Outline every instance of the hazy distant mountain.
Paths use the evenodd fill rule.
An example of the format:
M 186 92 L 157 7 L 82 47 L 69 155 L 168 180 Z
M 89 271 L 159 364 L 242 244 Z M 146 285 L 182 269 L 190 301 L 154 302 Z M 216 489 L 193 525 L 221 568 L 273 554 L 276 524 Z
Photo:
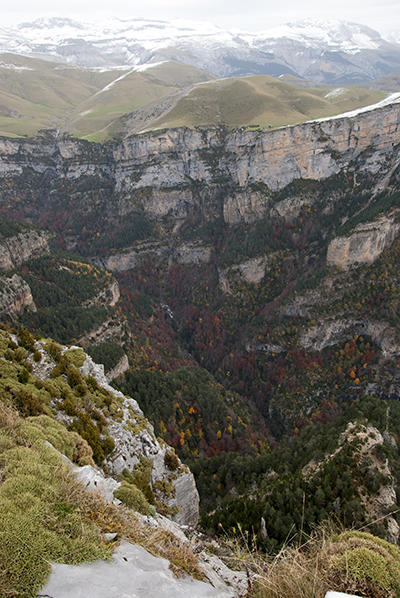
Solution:
M 400 70 L 400 32 L 394 32 L 388 41 L 383 39 L 378 32 L 359 24 L 335 20 L 329 21 L 310 19 L 258 33 L 250 33 L 237 30 L 224 30 L 209 23 L 178 20 L 169 22 L 137 18 L 124 21 L 115 18 L 91 23 L 82 23 L 62 18 L 49 18 L 0 29 L 0 52 L 11 52 L 27 56 L 43 58 L 80 66 L 105 68 L 130 65 L 135 66 L 164 61 L 173 61 L 192 65 L 219 77 L 240 76 L 256 74 L 279 76 L 285 73 L 326 83 L 352 83 L 369 81 Z

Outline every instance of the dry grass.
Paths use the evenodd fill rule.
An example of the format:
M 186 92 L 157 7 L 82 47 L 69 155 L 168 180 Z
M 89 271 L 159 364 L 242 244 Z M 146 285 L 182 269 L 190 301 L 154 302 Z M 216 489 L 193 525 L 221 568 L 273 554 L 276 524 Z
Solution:
M 163 557 L 171 562 L 171 567 L 176 575 L 186 573 L 198 579 L 203 578 L 197 559 L 188 543 L 183 543 L 167 530 L 148 526 L 146 520 L 132 509 L 105 503 L 96 495 L 85 490 L 59 455 L 41 439 L 33 438 L 24 433 L 31 428 L 31 421 L 24 420 L 17 412 L 0 402 L 0 586 L 0 596 L 18 595 L 33 598 L 50 574 L 52 561 L 76 564 L 111 558 L 113 546 L 105 541 L 104 534 L 116 531 L 119 538 L 141 545 L 154 555 Z
M 194 553 L 189 543 L 182 543 L 173 533 L 160 527 L 150 527 L 138 513 L 122 505 L 118 506 L 104 503 L 99 497 L 94 494 L 84 492 L 81 497 L 81 510 L 83 517 L 96 524 L 100 530 L 102 534 L 111 533 L 117 533 L 119 538 L 140 545 L 152 554 L 169 560 L 173 571 L 178 577 L 186 573 L 196 579 L 203 579 L 204 575 L 198 564 L 198 558 Z
M 323 598 L 328 590 L 363 596 L 365 598 L 398 598 L 400 594 L 400 548 L 370 534 L 356 531 L 346 531 L 331 522 L 325 522 L 301 545 L 287 545 L 274 557 L 266 557 L 257 552 L 247 537 L 241 533 L 234 539 L 226 540 L 222 547 L 226 554 L 220 555 L 229 567 L 247 570 L 249 578 L 249 598 Z

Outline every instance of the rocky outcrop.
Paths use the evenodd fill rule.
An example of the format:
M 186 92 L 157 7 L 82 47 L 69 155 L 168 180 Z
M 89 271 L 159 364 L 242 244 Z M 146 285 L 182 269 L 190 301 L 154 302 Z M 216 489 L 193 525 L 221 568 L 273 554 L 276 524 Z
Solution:
M 105 258 L 93 257 L 92 261 L 98 265 L 115 272 L 121 272 L 137 268 L 150 259 L 159 264 L 164 261 L 185 264 L 196 264 L 209 263 L 212 255 L 212 247 L 204 245 L 198 242 L 188 242 L 177 245 L 172 239 L 170 243 L 165 242 L 161 244 L 153 243 L 140 243 L 134 247 L 128 248 L 119 253 L 116 253 Z
M 86 334 L 76 341 L 83 347 L 90 345 L 100 344 L 100 343 L 111 340 L 120 339 L 126 332 L 129 336 L 129 331 L 123 321 L 119 319 L 114 320 L 112 319 L 106 319 L 99 327 L 85 333 Z
M 98 265 L 114 272 L 121 272 L 137 268 L 150 258 L 158 262 L 160 262 L 168 258 L 170 254 L 170 250 L 168 246 L 155 243 L 142 243 L 135 247 L 128 248 L 121 252 L 105 258 L 93 257 L 92 261 Z
M 294 197 L 288 198 L 277 203 L 274 206 L 271 210 L 271 215 L 277 217 L 284 218 L 289 221 L 291 221 L 296 218 L 299 214 L 303 206 L 308 206 L 313 205 L 315 199 L 312 197 L 303 197 Z
M 94 376 L 100 386 L 107 389 L 122 401 L 122 411 L 118 419 L 111 421 L 108 425 L 108 430 L 115 443 L 115 450 L 107 457 L 106 464 L 109 474 L 121 474 L 125 468 L 132 472 L 145 456 L 152 464 L 151 477 L 154 490 L 160 487 L 167 489 L 165 493 L 161 490 L 161 499 L 171 508 L 175 507 L 178 511 L 174 518 L 177 523 L 195 526 L 199 518 L 199 497 L 195 484 L 193 474 L 177 460 L 177 467 L 173 471 L 168 468 L 165 462 L 166 454 L 172 450 L 168 445 L 160 443 L 155 437 L 153 428 L 144 416 L 138 404 L 134 399 L 126 397 L 109 385 L 104 374 L 104 365 L 95 364 L 88 355 L 85 362 L 81 369 L 82 374 Z
M 397 545 L 400 535 L 400 529 L 399 525 L 393 516 L 388 513 L 397 507 L 396 488 L 395 480 L 389 466 L 388 460 L 381 449 L 384 443 L 384 438 L 378 429 L 371 425 L 366 426 L 359 423 L 350 422 L 339 438 L 338 448 L 331 454 L 326 454 L 323 460 L 317 462 L 313 460 L 302 469 L 302 474 L 307 480 L 320 473 L 326 463 L 342 451 L 351 449 L 353 453 L 354 465 L 358 468 L 362 468 L 364 481 L 375 479 L 380 481 L 377 488 L 373 493 L 365 488 L 358 486 L 360 501 L 365 511 L 367 519 L 371 522 L 381 521 L 384 517 L 387 522 L 386 540 Z M 390 441 L 396 443 L 395 439 L 390 435 Z
M 306 349 L 320 351 L 327 347 L 353 338 L 356 334 L 360 336 L 365 335 L 371 336 L 373 342 L 378 344 L 381 348 L 383 357 L 394 357 L 400 354 L 400 347 L 396 341 L 396 331 L 385 322 L 379 322 L 362 319 L 348 318 L 322 318 L 318 323 L 310 327 L 300 335 L 300 344 Z
M 331 241 L 328 247 L 327 258 L 328 265 L 335 265 L 345 270 L 354 265 L 355 266 L 365 263 L 372 263 L 378 259 L 380 255 L 386 248 L 390 246 L 398 235 L 400 230 L 400 222 L 398 222 L 399 211 L 396 210 L 389 215 L 383 215 L 371 222 L 359 224 L 349 236 L 343 237 L 337 237 Z
M 21 277 L 15 274 L 10 278 L 0 277 L 0 313 L 11 315 L 18 315 L 26 309 L 30 311 L 36 311 L 36 306 L 33 299 L 30 287 L 28 285 Z
M 75 565 L 53 564 L 51 577 L 43 589 L 39 591 L 38 597 L 46 597 L 53 596 L 59 598 L 83 597 L 88 598 L 111 598 L 140 596 L 144 598 L 150 598 L 157 595 L 164 598 L 232 598 L 239 595 L 226 586 L 216 588 L 209 584 L 186 576 L 177 578 L 171 570 L 170 564 L 167 560 L 154 556 L 147 551 L 143 547 L 122 541 L 115 551 L 111 562 L 101 561 L 90 564 Z M 220 584 L 224 585 L 220 578 Z
M 128 358 L 125 354 L 120 360 L 115 367 L 105 373 L 106 381 L 110 382 L 125 372 L 129 369 L 129 363 Z
M 14 236 L 2 239 L 0 242 L 0 268 L 5 269 L 12 269 L 20 265 L 27 260 L 41 256 L 49 253 L 48 239 L 49 235 L 43 232 L 34 230 L 22 232 Z
M 234 225 L 241 222 L 250 223 L 254 222 L 264 217 L 268 214 L 270 203 L 269 198 L 260 192 L 243 191 L 245 192 L 237 192 L 224 197 L 223 206 L 223 216 L 224 220 L 227 224 Z
M 103 304 L 111 306 L 115 306 L 118 301 L 120 297 L 120 291 L 118 283 L 116 280 L 113 280 L 110 285 L 106 286 L 97 296 L 92 299 L 88 300 L 84 305 L 89 307 L 93 305 Z
M 190 242 L 186 243 L 183 243 L 172 250 L 172 259 L 178 263 L 185 264 L 196 264 L 209 263 L 211 259 L 212 253 L 212 247 L 205 246 L 198 242 Z
M 68 464 L 72 470 L 78 482 L 82 484 L 86 490 L 99 494 L 103 501 L 108 503 L 119 502 L 114 498 L 114 493 L 122 484 L 110 477 L 106 477 L 102 471 L 92 466 L 93 465 L 78 466 L 74 464 L 64 455 L 58 451 L 56 451 Z M 46 441 L 51 447 L 51 444 Z
M 239 282 L 243 282 L 253 284 L 259 283 L 265 275 L 266 267 L 273 257 L 273 255 L 263 256 L 246 261 L 234 266 L 218 271 L 219 277 L 219 283 L 222 290 L 228 294 L 234 294 L 234 287 Z

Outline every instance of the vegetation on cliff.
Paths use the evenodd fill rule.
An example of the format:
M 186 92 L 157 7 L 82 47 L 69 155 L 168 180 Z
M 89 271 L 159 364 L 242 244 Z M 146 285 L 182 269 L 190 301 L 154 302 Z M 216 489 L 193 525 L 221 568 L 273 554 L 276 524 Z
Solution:
M 159 501 L 166 491 L 172 494 L 173 488 L 160 487 L 161 482 L 152 490 L 152 462 L 144 457 L 133 475 L 126 470 L 122 476 L 118 497 L 127 507 L 118 507 L 85 490 L 75 479 L 75 474 L 62 455 L 78 466 L 101 464 L 115 445 L 106 425 L 119 420 L 122 400 L 99 385 L 93 377 L 82 375 L 79 369 L 87 358 L 82 349 L 68 349 L 49 339 L 35 339 L 26 328 L 13 329 L 3 326 L 0 330 L 0 469 L 1 475 L 0 498 L 2 530 L 0 536 L 0 595 L 34 596 L 50 574 L 52 561 L 75 564 L 111 558 L 113 543 L 107 543 L 105 534 L 111 532 L 130 541 L 141 544 L 155 553 L 169 558 L 176 568 L 201 578 L 196 557 L 186 545 L 177 551 L 177 538 L 166 530 L 150 532 L 138 513 L 153 514 L 159 506 L 165 514 L 170 514 L 165 504 Z M 172 451 L 170 459 L 175 475 L 180 462 Z

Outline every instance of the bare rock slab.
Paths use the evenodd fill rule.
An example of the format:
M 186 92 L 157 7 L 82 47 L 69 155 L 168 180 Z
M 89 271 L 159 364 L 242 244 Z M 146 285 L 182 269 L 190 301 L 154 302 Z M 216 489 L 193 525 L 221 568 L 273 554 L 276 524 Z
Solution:
M 217 589 L 206 583 L 192 579 L 188 577 L 177 579 L 169 568 L 169 562 L 165 559 L 155 557 L 139 546 L 123 541 L 115 551 L 111 562 L 103 561 L 97 561 L 91 564 L 73 565 L 53 564 L 53 571 L 49 581 L 43 589 L 38 593 L 38 597 L 64 598 L 134 598 L 174 598 L 233 598 L 234 594 L 228 590 Z

